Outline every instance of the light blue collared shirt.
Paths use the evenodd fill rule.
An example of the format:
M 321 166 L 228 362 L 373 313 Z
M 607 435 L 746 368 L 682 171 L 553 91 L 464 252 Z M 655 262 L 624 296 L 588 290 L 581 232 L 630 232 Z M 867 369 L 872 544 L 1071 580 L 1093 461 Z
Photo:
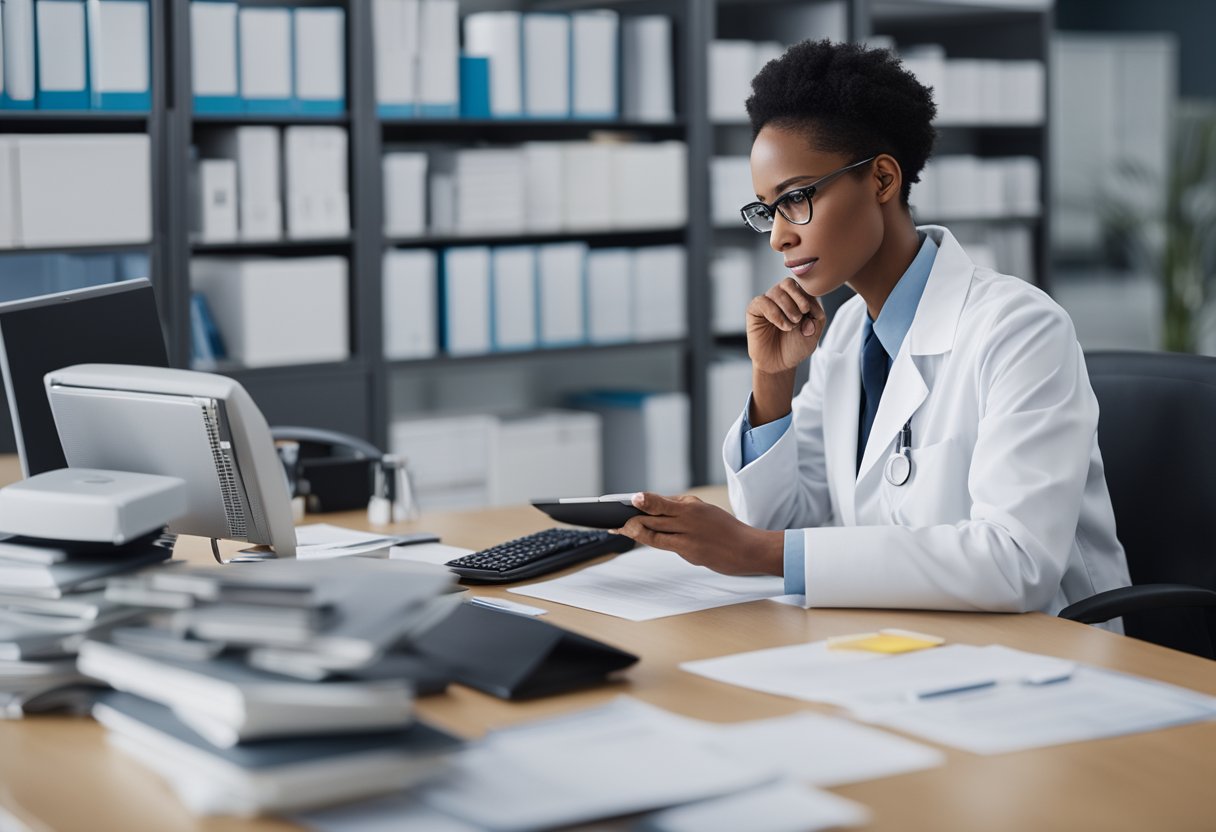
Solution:
M 873 322 L 867 314 L 864 321 L 861 336 L 863 341 L 872 328 L 888 355 L 888 367 L 899 351 L 913 322 L 918 305 L 931 272 L 938 248 L 933 239 L 925 234 L 922 245 L 913 261 L 895 286 L 882 307 L 878 319 Z M 782 418 L 752 429 L 748 418 L 751 402 L 750 396 L 742 417 L 741 434 L 742 463 L 746 467 L 774 446 L 792 423 L 792 412 Z M 805 595 L 805 569 L 804 546 L 802 530 L 791 529 L 785 532 L 784 545 L 784 572 L 785 594 Z

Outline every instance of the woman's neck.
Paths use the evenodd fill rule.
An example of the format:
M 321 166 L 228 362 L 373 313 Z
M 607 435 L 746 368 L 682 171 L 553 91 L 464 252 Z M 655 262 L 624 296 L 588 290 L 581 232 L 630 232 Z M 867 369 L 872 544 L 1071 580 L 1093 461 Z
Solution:
M 922 244 L 915 225 L 906 209 L 901 209 L 894 222 L 888 224 L 888 231 L 874 257 L 847 284 L 864 299 L 871 319 L 876 320 L 887 298 L 915 258 Z

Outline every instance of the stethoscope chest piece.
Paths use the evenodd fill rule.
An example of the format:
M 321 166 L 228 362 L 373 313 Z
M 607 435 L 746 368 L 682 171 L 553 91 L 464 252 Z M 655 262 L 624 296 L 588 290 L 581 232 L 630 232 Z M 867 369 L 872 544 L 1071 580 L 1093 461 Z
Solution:
M 892 486 L 903 486 L 908 480 L 911 473 L 911 461 L 904 451 L 890 455 L 885 466 L 885 477 Z
M 911 452 L 911 420 L 909 419 L 900 433 L 897 451 L 888 458 L 884 468 L 884 476 L 889 483 L 894 486 L 903 486 L 909 479 L 912 471 Z

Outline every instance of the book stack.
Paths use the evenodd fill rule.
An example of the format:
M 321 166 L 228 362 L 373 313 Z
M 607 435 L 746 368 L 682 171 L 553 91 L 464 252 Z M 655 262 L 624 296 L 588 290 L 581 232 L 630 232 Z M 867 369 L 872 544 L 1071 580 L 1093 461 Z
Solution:
M 109 729 L 109 742 L 161 774 L 194 813 L 247 815 L 306 809 L 408 787 L 441 770 L 446 753 L 459 745 L 454 738 L 413 721 L 413 699 L 418 695 L 444 689 L 447 680 L 441 668 L 409 652 L 410 641 L 455 610 L 460 598 L 448 592 L 454 578 L 446 570 L 426 564 L 353 558 L 336 561 L 276 561 L 241 567 L 182 567 L 160 570 L 111 583 L 106 594 L 111 600 L 140 603 L 159 610 L 142 625 L 116 628 L 104 639 L 87 639 L 80 648 L 78 670 L 117 689 L 100 700 L 93 715 Z
M 98 688 L 95 682 L 82 676 L 76 669 L 75 656 L 83 640 L 103 635 L 115 626 L 132 622 L 146 611 L 142 608 L 107 599 L 103 589 L 106 580 L 170 558 L 170 548 L 155 536 L 121 547 L 98 544 L 68 543 L 10 536 L 0 541 L 0 718 L 18 719 L 28 714 L 54 710 L 87 711 Z

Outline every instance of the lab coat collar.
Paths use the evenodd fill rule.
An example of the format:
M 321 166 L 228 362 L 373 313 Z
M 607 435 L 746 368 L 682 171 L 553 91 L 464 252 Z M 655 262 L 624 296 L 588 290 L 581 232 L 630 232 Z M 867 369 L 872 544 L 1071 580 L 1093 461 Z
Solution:
M 857 475 L 858 483 L 880 462 L 892 440 L 925 400 L 929 390 L 912 356 L 941 354 L 950 350 L 954 343 L 960 315 L 970 287 L 974 265 L 950 232 L 940 226 L 925 226 L 920 229 L 938 242 L 939 250 L 907 338 L 893 362 Z M 851 418 L 856 424 L 858 404 L 851 409 Z M 859 388 L 860 382 L 856 370 L 854 387 Z M 852 447 L 856 448 L 856 428 Z
M 913 355 L 933 355 L 948 352 L 953 346 L 962 309 L 968 294 L 975 265 L 950 231 L 942 226 L 922 226 L 917 228 L 938 243 L 938 251 L 908 336 L 908 347 Z

